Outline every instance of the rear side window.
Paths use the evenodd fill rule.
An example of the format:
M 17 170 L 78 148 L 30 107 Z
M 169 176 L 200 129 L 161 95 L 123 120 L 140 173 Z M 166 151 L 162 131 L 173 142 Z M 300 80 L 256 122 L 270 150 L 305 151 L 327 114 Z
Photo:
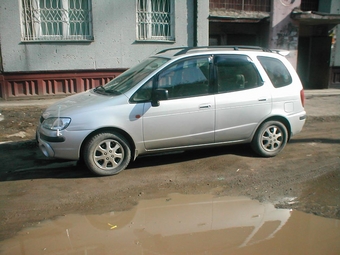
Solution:
M 242 55 L 222 55 L 216 56 L 215 65 L 216 69 L 218 92 L 221 93 L 237 91 L 255 88 L 262 85 L 262 81 L 258 72 L 254 65 L 248 56 Z
M 258 59 L 262 65 L 270 79 L 274 87 L 277 88 L 283 87 L 288 85 L 292 83 L 292 78 L 289 72 L 285 66 L 280 60 L 273 58 L 261 56 L 258 56 Z

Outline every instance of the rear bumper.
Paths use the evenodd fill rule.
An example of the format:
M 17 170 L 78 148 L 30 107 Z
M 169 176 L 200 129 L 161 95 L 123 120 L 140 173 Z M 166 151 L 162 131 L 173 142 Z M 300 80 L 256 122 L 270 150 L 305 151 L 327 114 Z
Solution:
M 297 134 L 301 132 L 305 123 L 307 116 L 305 111 L 299 113 L 294 115 L 288 116 L 288 119 L 290 123 L 291 128 L 290 137 L 292 137 Z

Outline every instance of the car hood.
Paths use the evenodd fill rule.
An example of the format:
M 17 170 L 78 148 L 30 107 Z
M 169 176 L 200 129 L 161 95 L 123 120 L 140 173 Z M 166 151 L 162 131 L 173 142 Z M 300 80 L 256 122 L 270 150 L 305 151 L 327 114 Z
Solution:
M 74 95 L 68 97 L 60 100 L 55 103 L 47 108 L 43 114 L 44 119 L 51 117 L 69 117 L 80 112 L 90 112 L 97 109 L 100 109 L 107 106 L 112 106 L 118 104 L 125 103 L 127 102 L 127 98 L 124 94 L 116 96 L 110 96 L 98 94 L 93 92 L 93 89 L 88 91 L 84 92 Z

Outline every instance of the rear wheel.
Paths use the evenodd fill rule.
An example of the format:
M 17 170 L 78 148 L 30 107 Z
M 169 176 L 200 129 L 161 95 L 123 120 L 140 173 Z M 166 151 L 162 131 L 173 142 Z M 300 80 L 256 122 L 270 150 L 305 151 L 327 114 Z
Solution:
M 124 137 L 119 134 L 115 133 L 99 133 L 91 138 L 85 145 L 84 148 L 83 160 L 90 171 L 98 175 L 106 176 L 107 175 L 113 175 L 118 173 L 125 169 L 128 165 L 130 161 L 131 157 L 131 151 L 128 143 Z
M 271 157 L 275 156 L 281 152 L 285 146 L 288 140 L 287 129 L 284 124 L 278 121 L 269 121 L 264 123 L 260 126 L 256 132 L 251 145 L 254 151 L 260 155 L 267 157 Z

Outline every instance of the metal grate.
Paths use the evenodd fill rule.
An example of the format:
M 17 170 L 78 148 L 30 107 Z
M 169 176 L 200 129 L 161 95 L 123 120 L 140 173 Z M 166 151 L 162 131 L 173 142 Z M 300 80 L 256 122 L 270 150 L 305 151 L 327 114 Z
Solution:
M 39 41 L 72 40 L 93 40 L 91 24 L 92 26 L 91 15 L 90 0 L 22 0 L 22 9 L 21 13 L 22 23 L 22 41 Z
M 243 11 L 264 12 L 270 12 L 271 6 L 271 0 L 211 0 L 209 1 L 210 7 L 210 9 L 222 9 L 235 10 Z
M 173 8 L 174 0 L 137 0 L 137 40 L 151 40 L 170 41 L 174 40 L 173 31 Z

